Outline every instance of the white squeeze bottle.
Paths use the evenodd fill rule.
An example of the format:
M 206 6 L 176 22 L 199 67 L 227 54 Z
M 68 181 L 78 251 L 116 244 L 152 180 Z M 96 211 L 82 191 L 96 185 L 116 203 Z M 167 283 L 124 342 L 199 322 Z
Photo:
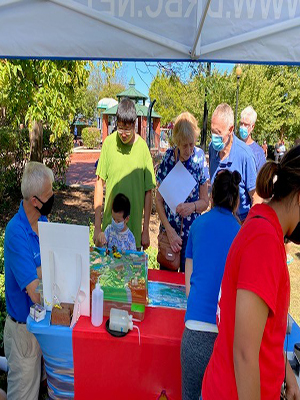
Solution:
M 103 300 L 104 294 L 103 296 L 103 291 L 100 286 L 99 282 L 97 282 L 95 288 L 92 292 L 92 316 L 91 321 L 93 326 L 97 327 L 101 325 L 103 321 Z

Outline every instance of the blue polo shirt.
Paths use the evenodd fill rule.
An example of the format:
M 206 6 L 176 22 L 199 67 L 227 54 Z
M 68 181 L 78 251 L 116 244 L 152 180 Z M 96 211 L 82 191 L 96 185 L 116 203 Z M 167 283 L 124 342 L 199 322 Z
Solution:
M 254 155 L 256 167 L 257 174 L 258 173 L 262 166 L 266 163 L 266 159 L 265 154 L 261 146 L 259 145 L 254 141 L 254 142 L 249 145 Z
M 38 278 L 36 268 L 41 266 L 39 239 L 38 235 L 33 231 L 24 210 L 22 201 L 20 205 L 19 210 L 15 216 L 10 220 L 6 228 L 5 234 L 4 247 L 5 283 L 5 292 L 7 311 L 9 315 L 19 322 L 25 322 L 30 311 L 30 307 L 33 303 L 26 292 L 26 286 L 34 280 Z M 47 221 L 47 217 L 41 216 L 39 221 Z
M 233 134 L 233 140 L 231 149 L 229 154 L 225 159 L 221 161 L 219 156 L 219 152 L 213 149 L 212 144 L 209 145 L 209 167 L 211 183 L 212 185 L 218 171 L 222 169 L 227 169 L 231 171 L 237 170 L 241 175 L 241 181 L 239 186 L 240 198 L 239 208 L 237 213 L 242 222 L 246 218 L 251 206 L 251 200 L 249 194 L 250 191 L 256 188 L 256 179 L 257 175 L 254 157 L 253 153 L 249 146 L 235 136 Z
M 190 292 L 188 299 L 185 320 L 193 320 L 215 324 L 218 298 L 221 282 L 223 275 L 227 255 L 232 242 L 239 230 L 240 226 L 236 219 L 229 210 L 219 207 L 214 207 L 213 209 L 197 218 L 193 223 L 190 230 L 186 251 L 186 258 L 193 259 L 193 270 L 190 281 L 191 285 Z

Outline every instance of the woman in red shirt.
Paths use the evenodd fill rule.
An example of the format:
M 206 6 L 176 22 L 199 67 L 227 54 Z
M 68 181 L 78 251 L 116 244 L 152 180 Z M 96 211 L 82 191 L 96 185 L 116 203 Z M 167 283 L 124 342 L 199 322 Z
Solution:
M 294 375 L 288 362 L 285 368 L 284 346 L 289 303 L 290 285 L 284 246 L 284 236 L 296 243 L 300 243 L 300 145 L 288 151 L 278 165 L 271 161 L 263 166 L 257 178 L 256 191 L 262 199 L 272 199 L 266 204 L 260 204 L 252 207 L 244 224 L 234 241 L 228 253 L 221 289 L 217 317 L 219 332 L 210 361 L 205 373 L 202 389 L 202 400 L 275 400 L 279 399 L 286 369 L 287 400 L 300 400 L 300 392 Z

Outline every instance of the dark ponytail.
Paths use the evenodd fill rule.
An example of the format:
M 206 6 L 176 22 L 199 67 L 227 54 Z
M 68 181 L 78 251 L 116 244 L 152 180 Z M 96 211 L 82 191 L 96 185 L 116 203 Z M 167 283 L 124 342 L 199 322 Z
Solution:
M 217 206 L 225 208 L 233 212 L 235 211 L 238 205 L 239 199 L 239 184 L 241 180 L 241 175 L 236 171 L 231 172 L 225 169 L 219 171 L 215 178 L 212 190 L 212 197 L 214 206 Z
M 269 161 L 261 168 L 257 177 L 256 184 L 256 191 L 259 196 L 264 199 L 266 199 L 271 198 L 274 193 L 274 185 L 276 178 L 275 178 L 278 173 L 279 165 L 280 164 L 277 164 L 273 161 Z
M 286 153 L 278 165 L 274 161 L 270 161 L 262 167 L 257 177 L 256 188 L 257 193 L 261 198 L 266 199 L 273 197 L 273 199 L 277 201 L 300 192 L 300 144 Z

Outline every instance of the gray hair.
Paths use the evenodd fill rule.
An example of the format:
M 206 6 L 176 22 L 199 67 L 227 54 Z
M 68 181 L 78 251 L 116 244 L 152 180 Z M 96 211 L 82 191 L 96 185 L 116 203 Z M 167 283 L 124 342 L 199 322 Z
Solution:
M 248 116 L 252 125 L 254 125 L 256 122 L 257 118 L 257 114 L 253 107 L 251 106 L 247 106 L 241 113 L 241 119 L 243 119 L 247 116 Z
M 214 117 L 218 117 L 220 118 L 227 123 L 228 128 L 229 127 L 234 125 L 234 114 L 232 108 L 226 103 L 222 103 L 217 106 L 212 115 L 212 119 Z
M 25 200 L 29 200 L 33 195 L 40 196 L 43 192 L 45 183 L 49 182 L 54 183 L 54 178 L 52 170 L 45 166 L 43 163 L 31 161 L 25 167 L 24 172 L 22 177 L 21 188 L 22 195 Z

